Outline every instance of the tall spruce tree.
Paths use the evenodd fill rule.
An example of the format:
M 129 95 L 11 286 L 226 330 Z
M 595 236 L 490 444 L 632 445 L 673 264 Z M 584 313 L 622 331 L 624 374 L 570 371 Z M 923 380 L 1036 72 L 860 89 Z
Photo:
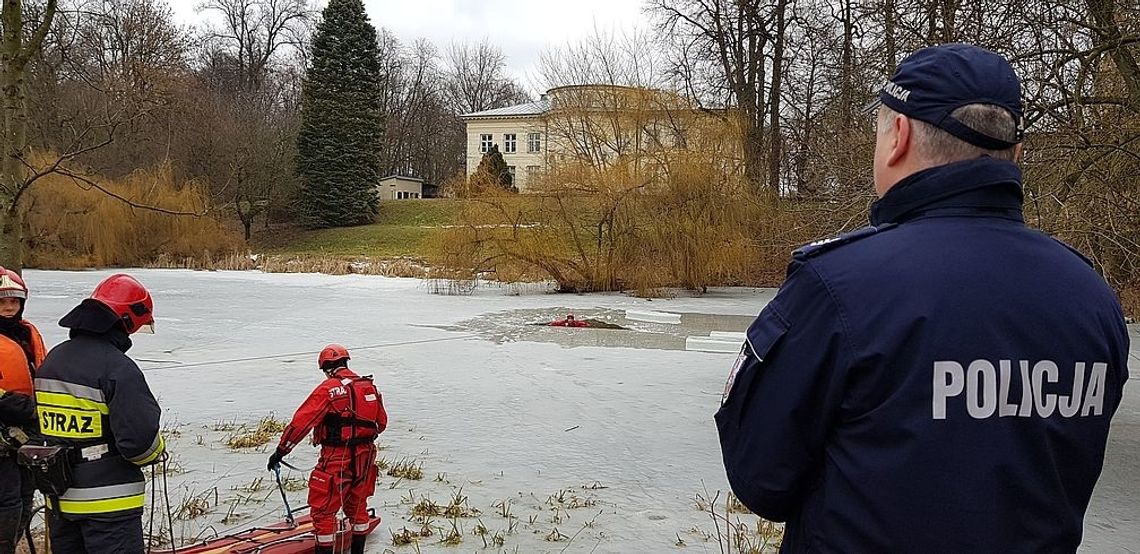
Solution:
M 299 214 L 303 223 L 311 227 L 345 226 L 371 222 L 377 210 L 376 186 L 379 178 L 380 149 L 384 123 L 381 108 L 381 68 L 376 30 L 369 21 L 361 0 L 330 0 L 313 38 L 311 64 L 307 69 L 302 91 L 302 125 L 298 137 L 297 171 L 302 183 L 299 199 Z

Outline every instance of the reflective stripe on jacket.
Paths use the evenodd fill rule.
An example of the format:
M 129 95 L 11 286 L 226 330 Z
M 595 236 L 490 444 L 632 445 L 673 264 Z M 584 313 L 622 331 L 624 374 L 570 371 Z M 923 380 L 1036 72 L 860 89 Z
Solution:
M 59 345 L 50 352 L 38 372 L 35 382 L 38 420 L 42 437 L 50 442 L 73 447 L 73 485 L 59 499 L 51 499 L 52 507 L 65 514 L 92 517 L 118 517 L 141 514 L 144 503 L 145 480 L 141 468 L 158 460 L 166 448 L 160 433 L 160 409 L 137 365 L 111 342 L 97 335 L 81 334 Z

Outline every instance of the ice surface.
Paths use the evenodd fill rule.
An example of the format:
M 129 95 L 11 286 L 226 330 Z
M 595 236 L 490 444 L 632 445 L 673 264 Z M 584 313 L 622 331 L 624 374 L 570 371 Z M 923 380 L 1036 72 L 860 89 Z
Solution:
M 464 540 L 458 549 L 438 544 L 438 534 L 421 542 L 421 552 L 482 551 L 483 539 L 473 534 L 480 521 L 492 534 L 503 532 L 505 550 L 523 552 L 660 552 L 672 550 L 680 537 L 692 552 L 720 552 L 709 515 L 696 509 L 695 495 L 726 490 L 713 420 L 732 357 L 684 350 L 685 336 L 742 331 L 775 291 L 751 289 L 714 289 L 700 298 L 640 299 L 618 294 L 573 295 L 529 294 L 518 288 L 478 288 L 469 296 L 436 296 L 423 281 L 369 276 L 139 270 L 130 271 L 155 292 L 157 335 L 137 337 L 131 355 L 138 360 L 163 408 L 175 464 L 184 471 L 168 479 L 174 508 L 195 497 L 205 498 L 209 514 L 175 522 L 175 532 L 187 536 L 280 519 L 281 503 L 265 465 L 268 448 L 234 451 L 224 445 L 232 424 L 252 424 L 271 412 L 286 419 L 321 378 L 315 366 L 316 352 L 329 341 L 349 346 L 355 370 L 375 376 L 393 422 L 381 439 L 381 458 L 422 463 L 424 478 L 416 482 L 383 476 L 372 502 L 385 520 L 370 543 L 369 552 L 414 551 L 413 547 L 393 548 L 390 532 L 420 527 L 409 522 L 410 502 L 425 496 L 445 505 L 459 489 L 481 516 L 458 521 Z M 1115 550 L 1140 544 L 1140 480 L 1136 479 L 1140 448 L 1140 395 L 1132 385 L 1118 416 L 1104 474 L 1086 525 L 1091 551 Z M 55 322 L 111 271 L 67 272 L 28 271 L 32 295 L 25 315 L 39 325 L 49 345 L 66 338 Z M 526 325 L 561 317 L 568 312 L 632 327 L 628 330 L 571 329 Z M 621 316 L 627 310 L 681 313 L 679 326 L 627 321 Z M 286 460 L 300 467 L 312 467 L 317 450 L 303 445 Z M 492 507 L 509 500 L 515 527 Z M 305 491 L 289 493 L 292 504 L 304 504 Z M 451 531 L 447 518 L 435 518 L 437 529 Z M 555 528 L 565 539 L 547 543 Z M 1140 374 L 1140 355 L 1132 369 Z
M 666 324 L 681 324 L 681 315 L 679 314 L 647 310 L 626 310 L 626 317 L 631 320 L 644 321 Z
M 264 468 L 268 450 L 234 452 L 225 445 L 227 423 L 253 423 L 271 411 L 286 419 L 320 379 L 314 354 L 329 341 L 349 346 L 355 370 L 375 375 L 393 422 L 381 438 L 382 458 L 420 462 L 425 477 L 418 482 L 383 476 L 373 503 L 385 518 L 368 551 L 392 548 L 390 532 L 420 527 L 408 522 L 409 494 L 445 504 L 459 488 L 482 518 L 458 521 L 464 532 L 463 552 L 483 547 L 482 539 L 472 534 L 480 520 L 491 533 L 504 532 L 505 550 L 525 552 L 654 552 L 673 548 L 679 537 L 699 551 L 720 551 L 715 541 L 705 542 L 700 533 L 714 533 L 710 517 L 696 508 L 695 495 L 726 490 L 713 421 L 730 360 L 726 356 L 683 351 L 685 333 L 740 330 L 771 295 L 770 291 L 716 289 L 703 297 L 647 300 L 620 295 L 510 295 L 496 288 L 478 289 L 470 296 L 434 296 L 420 280 L 354 276 L 141 270 L 131 272 L 155 292 L 157 335 L 137 337 L 131 355 L 139 361 L 164 409 L 164 421 L 180 435 L 170 441 L 176 463 L 186 472 L 170 477 L 170 498 L 175 507 L 196 496 L 206 495 L 212 513 L 175 524 L 176 533 L 191 536 L 211 524 L 216 530 L 278 518 L 282 508 L 275 490 L 265 487 L 252 494 L 235 489 L 272 476 Z M 61 342 L 65 332 L 53 323 L 109 272 L 27 272 L 33 292 L 26 315 L 43 329 L 47 343 Z M 627 324 L 614 314 L 647 306 L 666 306 L 691 322 L 673 335 L 650 323 L 632 330 L 568 329 L 524 325 L 573 313 Z M 312 467 L 317 450 L 304 445 L 286 460 L 300 467 Z M 492 504 L 509 500 L 516 521 L 513 535 Z M 434 538 L 420 544 L 423 551 L 450 551 Z M 304 503 L 304 491 L 289 494 L 294 505 Z M 450 531 L 448 520 L 436 517 L 435 525 Z M 221 520 L 231 511 L 251 518 Z M 555 529 L 567 539 L 546 542 Z
M 738 341 L 724 338 L 691 336 L 686 339 L 686 350 L 695 351 L 735 354 L 741 352 L 742 341 Z
M 714 339 L 729 340 L 741 343 L 746 340 L 746 333 L 742 332 L 724 331 L 710 331 L 710 337 Z

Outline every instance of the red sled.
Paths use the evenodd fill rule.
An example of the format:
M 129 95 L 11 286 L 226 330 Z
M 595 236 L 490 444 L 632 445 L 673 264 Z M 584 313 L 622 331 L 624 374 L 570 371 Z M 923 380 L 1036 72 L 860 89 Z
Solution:
M 152 550 L 150 554 L 296 554 L 311 553 L 315 550 L 316 542 L 311 516 L 306 515 L 296 519 L 295 524 L 291 525 L 287 522 L 281 522 L 240 532 L 169 550 Z M 334 541 L 334 553 L 350 553 L 351 541 L 351 534 L 346 520 L 341 520 Z M 370 508 L 367 534 L 371 533 L 379 524 L 381 520 Z

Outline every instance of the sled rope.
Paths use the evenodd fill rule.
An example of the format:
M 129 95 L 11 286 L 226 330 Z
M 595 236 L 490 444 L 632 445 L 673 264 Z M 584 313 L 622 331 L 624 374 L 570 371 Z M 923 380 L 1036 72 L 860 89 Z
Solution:
M 280 468 L 275 466 L 273 470 L 275 475 L 277 485 L 285 507 L 286 512 L 285 516 L 287 521 L 291 527 L 296 527 L 296 522 L 291 509 L 290 509 L 286 493 L 282 483 L 280 472 Z
M 185 363 L 175 363 L 148 368 L 147 371 L 184 368 L 212 365 L 216 365 L 292 357 L 298 357 L 316 355 L 320 351 L 305 351 L 288 353 L 272 354 L 257 356 Z M 370 350 L 412 345 L 464 340 L 477 337 L 476 333 L 458 336 L 433 339 L 426 339 L 384 343 L 370 345 L 349 347 L 352 350 Z

